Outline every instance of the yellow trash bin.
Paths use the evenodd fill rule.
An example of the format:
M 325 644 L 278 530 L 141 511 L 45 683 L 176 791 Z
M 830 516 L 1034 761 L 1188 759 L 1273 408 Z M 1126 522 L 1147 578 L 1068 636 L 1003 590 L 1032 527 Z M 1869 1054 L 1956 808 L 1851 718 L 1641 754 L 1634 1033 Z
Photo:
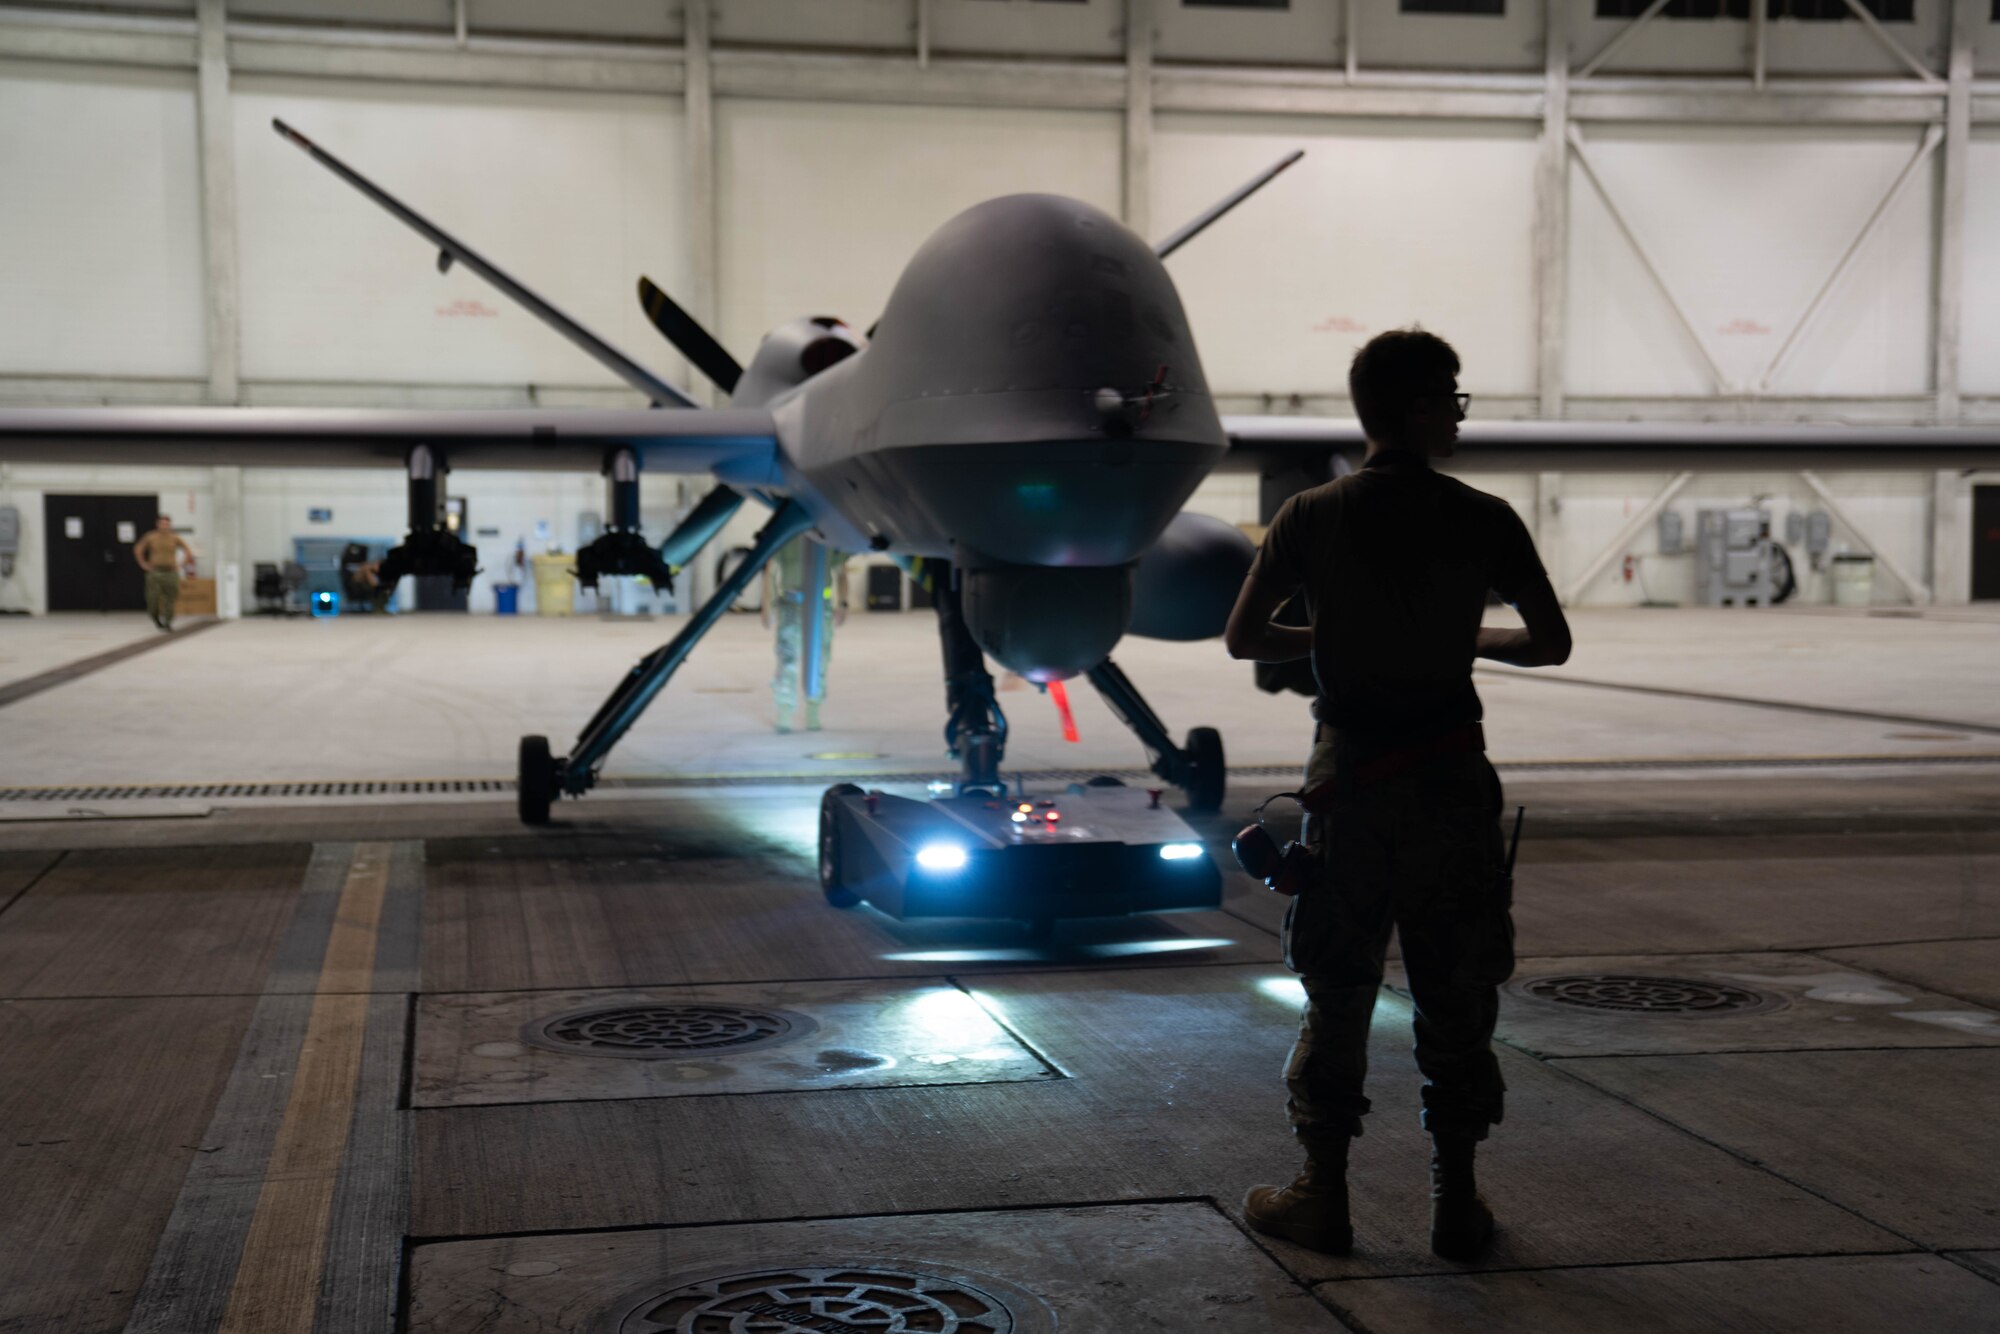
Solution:
M 568 616 L 572 614 L 574 599 L 573 557 L 566 554 L 537 554 L 532 559 L 538 614 L 544 616 Z

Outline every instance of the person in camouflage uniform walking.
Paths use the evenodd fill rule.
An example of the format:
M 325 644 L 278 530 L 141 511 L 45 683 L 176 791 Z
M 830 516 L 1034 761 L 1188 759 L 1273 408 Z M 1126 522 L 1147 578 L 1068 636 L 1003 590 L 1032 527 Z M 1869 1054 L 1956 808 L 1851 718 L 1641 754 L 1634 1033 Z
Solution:
M 1353 1245 L 1345 1175 L 1349 1146 L 1362 1130 L 1368 1037 L 1392 930 L 1399 936 L 1412 999 L 1417 1063 L 1424 1076 L 1422 1123 L 1433 1138 L 1431 1248 L 1443 1258 L 1470 1260 L 1487 1246 L 1494 1220 L 1473 1179 L 1474 1150 L 1504 1114 L 1504 1084 L 1491 1046 L 1500 986 L 1514 969 L 1510 876 L 1500 832 L 1501 786 L 1484 753 L 1481 705 L 1470 676 L 1475 656 L 1528 666 L 1560 664 L 1570 653 L 1569 629 L 1525 527 L 1507 504 L 1434 471 L 1430 460 L 1451 455 L 1469 397 L 1457 391 L 1458 357 L 1442 339 L 1414 329 L 1379 335 L 1355 356 L 1349 388 L 1369 442 L 1361 470 L 1290 498 L 1274 518 L 1224 634 L 1231 655 L 1275 663 L 1311 657 L 1317 690 L 1315 738 L 1305 776 L 1305 838 L 1316 872 L 1287 909 L 1284 950 L 1306 993 L 1299 1036 L 1287 1063 L 1288 1115 L 1308 1162 L 1290 1186 L 1252 1188 L 1243 1205 L 1249 1226 L 1326 1252 L 1343 1253 Z M 1520 610 L 1525 630 L 1480 626 L 1489 588 Z M 1310 625 L 1279 625 L 1272 619 L 1295 593 L 1303 593 Z
M 771 684 L 778 733 L 790 733 L 801 693 L 805 700 L 805 726 L 808 731 L 821 730 L 819 708 L 824 696 L 834 627 L 845 620 L 844 554 L 832 552 L 821 542 L 805 535 L 783 546 L 766 567 L 763 623 L 767 628 L 775 624 L 775 669 Z M 809 634 L 817 638 L 818 653 L 807 653 Z
M 196 554 L 191 547 L 173 528 L 172 521 L 167 515 L 159 515 L 155 529 L 139 538 L 132 549 L 135 560 L 145 572 L 145 600 L 148 613 L 160 629 L 170 631 L 178 600 L 183 556 L 191 570 Z

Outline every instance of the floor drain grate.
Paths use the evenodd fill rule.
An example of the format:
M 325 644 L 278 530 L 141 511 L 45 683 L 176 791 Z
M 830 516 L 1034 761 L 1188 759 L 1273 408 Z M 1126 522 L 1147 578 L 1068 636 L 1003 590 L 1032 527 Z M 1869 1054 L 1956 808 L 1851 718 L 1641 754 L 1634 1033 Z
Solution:
M 626 1002 L 614 1005 L 598 1005 L 532 1021 L 522 1029 L 522 1040 L 536 1046 L 571 1054 L 649 1059 L 731 1054 L 800 1037 L 816 1030 L 815 1020 L 797 1012 L 718 1003 Z
M 1737 1015 L 1769 1010 L 1783 1004 L 1781 998 L 1730 985 L 1664 976 L 1642 975 L 1592 974 L 1533 978 L 1514 983 L 1513 990 L 1524 997 L 1570 1007 L 1627 1014 L 1692 1016 Z
M 739 1331 L 775 1334 L 809 1331 L 862 1334 L 1035 1334 L 1054 1327 L 1042 1303 L 1006 1284 L 883 1268 L 802 1266 L 729 1273 L 635 1295 L 619 1303 L 604 1326 L 610 1334 L 735 1334 Z M 1007 1290 L 1005 1301 L 994 1289 Z
M 164 799 L 248 799 L 462 794 L 482 795 L 514 792 L 515 784 L 512 779 L 372 779 L 368 780 L 324 780 L 281 782 L 225 782 L 170 784 L 87 784 L 25 788 L 0 788 L 0 801 L 50 803 Z

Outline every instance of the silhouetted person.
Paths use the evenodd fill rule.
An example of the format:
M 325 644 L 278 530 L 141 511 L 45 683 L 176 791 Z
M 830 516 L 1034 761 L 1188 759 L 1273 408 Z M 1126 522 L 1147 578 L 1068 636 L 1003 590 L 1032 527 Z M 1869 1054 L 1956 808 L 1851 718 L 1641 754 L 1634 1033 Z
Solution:
M 1475 656 L 1526 666 L 1561 664 L 1570 652 L 1570 632 L 1525 526 L 1506 503 L 1433 470 L 1431 459 L 1451 456 L 1469 396 L 1457 392 L 1458 356 L 1442 339 L 1414 329 L 1378 335 L 1354 357 L 1349 391 L 1369 441 L 1361 470 L 1290 498 L 1275 517 L 1230 618 L 1224 641 L 1233 657 L 1282 662 L 1310 656 L 1318 689 L 1315 739 L 1306 773 L 1306 836 L 1317 874 L 1292 901 L 1285 923 L 1286 964 L 1301 975 L 1306 997 L 1300 1032 L 1286 1067 L 1289 1118 L 1308 1160 L 1290 1186 L 1252 1188 L 1244 1205 L 1252 1228 L 1335 1254 L 1352 1247 L 1345 1174 L 1350 1141 L 1362 1132 L 1367 1043 L 1391 929 L 1397 930 L 1414 1003 L 1417 1064 L 1425 1076 L 1422 1122 L 1433 1138 L 1431 1248 L 1445 1259 L 1471 1259 L 1487 1245 L 1494 1222 L 1474 1183 L 1474 1148 L 1502 1118 L 1504 1085 L 1491 1046 L 1500 986 L 1514 971 L 1510 904 L 1503 866 L 1500 781 L 1483 753 L 1482 710 L 1470 676 Z M 1488 589 L 1519 608 L 1525 630 L 1481 628 Z M 1272 615 L 1302 590 L 1311 626 L 1274 625 Z

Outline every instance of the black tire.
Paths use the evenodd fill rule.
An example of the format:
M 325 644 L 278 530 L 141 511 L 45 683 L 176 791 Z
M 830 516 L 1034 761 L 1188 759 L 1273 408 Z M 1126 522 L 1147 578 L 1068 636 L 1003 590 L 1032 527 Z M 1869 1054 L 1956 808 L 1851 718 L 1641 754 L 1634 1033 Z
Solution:
M 519 745 L 517 780 L 517 803 L 519 817 L 523 823 L 532 826 L 541 826 L 549 823 L 552 804 L 556 795 L 556 766 L 548 739 L 539 735 L 523 737 Z
M 1085 781 L 1085 787 L 1121 787 L 1126 786 L 1123 780 L 1115 776 L 1107 775 L 1096 775 Z
M 861 902 L 861 896 L 845 884 L 841 872 L 841 826 L 835 807 L 837 798 L 861 795 L 863 790 L 854 784 L 839 784 L 830 788 L 823 794 L 820 812 L 818 852 L 818 872 L 823 895 L 830 906 L 842 909 L 852 908 Z
M 1196 727 L 1189 732 L 1185 748 L 1187 760 L 1187 775 L 1181 785 L 1192 810 L 1211 813 L 1220 809 L 1226 792 L 1226 768 L 1222 740 L 1218 730 L 1211 727 Z

